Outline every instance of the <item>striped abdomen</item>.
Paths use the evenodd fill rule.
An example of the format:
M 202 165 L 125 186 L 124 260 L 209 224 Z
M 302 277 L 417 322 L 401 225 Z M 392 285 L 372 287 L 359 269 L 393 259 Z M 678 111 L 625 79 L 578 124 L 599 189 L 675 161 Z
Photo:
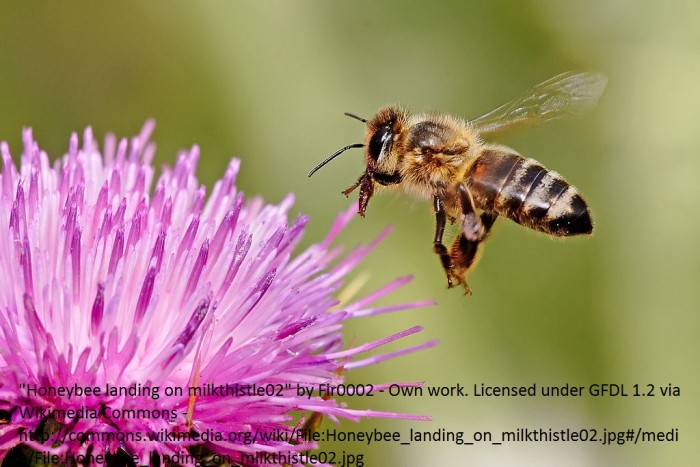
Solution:
M 558 236 L 566 236 L 592 233 L 592 224 L 588 207 L 576 188 L 571 185 L 558 174 L 548 170 L 533 159 L 526 159 L 516 154 L 504 152 L 496 149 L 485 149 L 474 161 L 465 177 L 476 207 L 511 219 L 518 223 L 538 231 Z

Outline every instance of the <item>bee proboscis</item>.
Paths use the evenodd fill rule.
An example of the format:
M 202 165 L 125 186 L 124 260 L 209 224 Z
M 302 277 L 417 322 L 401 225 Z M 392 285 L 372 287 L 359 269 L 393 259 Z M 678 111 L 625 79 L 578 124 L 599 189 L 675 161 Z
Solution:
M 342 147 L 309 172 L 309 176 L 348 149 L 364 147 L 366 169 L 354 184 L 343 192 L 346 196 L 359 187 L 359 213 L 363 218 L 376 186 L 395 187 L 420 198 L 432 199 L 436 222 L 433 250 L 439 256 L 447 277 L 448 287 L 463 285 L 466 294 L 472 294 L 465 277 L 474 262 L 494 223 L 499 216 L 508 218 L 531 229 L 553 236 L 561 237 L 592 233 L 593 227 L 588 206 L 576 188 L 555 172 L 505 146 L 482 141 L 481 136 L 520 126 L 531 126 L 570 115 L 581 115 L 594 108 L 608 81 L 603 74 L 592 72 L 567 72 L 535 86 L 511 101 L 482 116 L 470 121 L 444 114 L 434 113 L 413 114 L 398 106 L 382 107 L 370 121 L 350 113 L 345 114 L 366 124 L 365 142 Z M 442 242 L 447 220 L 460 223 L 461 229 L 449 251 Z

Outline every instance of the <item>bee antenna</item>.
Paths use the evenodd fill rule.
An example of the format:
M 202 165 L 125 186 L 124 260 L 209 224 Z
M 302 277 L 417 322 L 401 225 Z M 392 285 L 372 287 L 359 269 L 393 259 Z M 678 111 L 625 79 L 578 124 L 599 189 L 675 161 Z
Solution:
M 344 115 L 353 118 L 362 122 L 366 124 L 367 120 L 355 114 L 349 112 L 345 112 Z
M 357 144 L 352 144 L 344 147 L 335 152 L 315 167 L 308 173 L 308 177 L 310 177 L 317 171 L 322 167 L 339 155 L 344 152 L 350 149 L 355 148 L 360 148 L 365 146 L 361 143 L 355 143 Z

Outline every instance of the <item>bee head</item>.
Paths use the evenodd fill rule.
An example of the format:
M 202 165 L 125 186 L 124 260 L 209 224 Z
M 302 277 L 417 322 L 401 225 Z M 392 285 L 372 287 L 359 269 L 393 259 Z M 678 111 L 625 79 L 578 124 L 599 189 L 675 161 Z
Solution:
M 397 108 L 393 107 L 387 107 L 382 109 L 367 123 L 365 161 L 369 171 L 385 174 L 393 174 L 396 170 L 398 159 L 394 150 L 399 143 L 397 139 L 402 127 L 402 123 L 404 119 L 404 112 Z
M 345 115 L 367 124 L 365 143 L 356 143 L 345 146 L 332 154 L 307 173 L 309 177 L 336 157 L 348 150 L 354 148 L 366 147 L 365 160 L 367 172 L 378 172 L 382 174 L 392 174 L 396 171 L 397 158 L 391 154 L 396 142 L 396 135 L 400 132 L 406 113 L 395 107 L 387 107 L 382 109 L 369 121 L 352 113 L 346 112 Z
M 359 215 L 364 216 L 367 205 L 373 194 L 375 183 L 383 185 L 393 185 L 401 182 L 401 178 L 396 169 L 398 164 L 398 157 L 393 150 L 396 144 L 396 136 L 401 130 L 405 117 L 405 112 L 393 107 L 387 107 L 379 111 L 370 121 L 351 113 L 345 113 L 345 115 L 367 124 L 365 143 L 357 143 L 348 145 L 333 153 L 310 171 L 308 175 L 310 177 L 317 171 L 342 153 L 353 148 L 365 147 L 365 171 L 360 177 L 357 182 L 343 192 L 346 197 L 356 189 L 360 187 L 359 208 Z
M 378 163 L 391 149 L 393 141 L 393 135 L 392 122 L 388 122 L 380 127 L 371 134 L 369 142 L 367 146 L 367 153 L 374 162 Z

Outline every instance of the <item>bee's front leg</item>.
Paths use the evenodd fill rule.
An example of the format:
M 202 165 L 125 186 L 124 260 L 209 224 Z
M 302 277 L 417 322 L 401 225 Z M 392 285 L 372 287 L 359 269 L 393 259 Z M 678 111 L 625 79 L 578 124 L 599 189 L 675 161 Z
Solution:
M 364 172 L 359 178 L 357 182 L 347 189 L 342 192 L 346 197 L 356 189 L 359 187 L 360 191 L 358 205 L 358 214 L 362 217 L 364 217 L 367 206 L 374 192 L 374 181 L 370 172 Z
M 471 290 L 466 281 L 465 276 L 469 269 L 473 266 L 478 254 L 480 245 L 487 237 L 498 215 L 492 213 L 484 212 L 479 216 L 476 212 L 471 195 L 467 187 L 463 184 L 458 184 L 457 189 L 458 193 L 463 215 L 462 219 L 461 232 L 455 240 L 451 248 L 450 255 L 450 260 L 452 267 L 452 274 L 459 279 L 458 283 L 462 283 L 465 289 L 465 294 L 471 295 Z

